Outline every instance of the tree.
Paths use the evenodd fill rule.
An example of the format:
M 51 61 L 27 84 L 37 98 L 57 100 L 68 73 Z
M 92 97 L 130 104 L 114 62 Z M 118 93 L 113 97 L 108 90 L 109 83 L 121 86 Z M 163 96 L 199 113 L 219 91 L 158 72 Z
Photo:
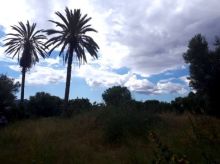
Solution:
M 103 100 L 105 101 L 106 105 L 111 106 L 120 106 L 124 105 L 132 100 L 130 91 L 125 87 L 117 86 L 113 86 L 113 87 L 106 90 L 102 95 Z
M 21 95 L 21 103 L 23 104 L 24 100 L 24 96 L 25 78 L 26 71 L 30 69 L 32 65 L 39 61 L 38 53 L 41 57 L 45 58 L 47 53 L 45 44 L 42 41 L 46 39 L 46 35 L 41 34 L 42 30 L 35 30 L 36 26 L 36 22 L 31 25 L 28 20 L 25 26 L 21 21 L 17 27 L 17 25 L 11 26 L 15 33 L 10 33 L 6 35 L 8 36 L 5 40 L 3 40 L 7 42 L 3 45 L 7 47 L 8 48 L 5 50 L 6 54 L 11 54 L 13 59 L 17 54 L 17 57 L 19 64 L 22 69 Z
M 51 50 L 49 52 L 50 55 L 54 49 L 60 46 L 62 46 L 62 47 L 59 54 L 61 56 L 62 54 L 65 63 L 67 63 L 67 70 L 66 83 L 64 101 L 64 108 L 67 109 L 69 97 L 70 83 L 71 77 L 71 73 L 73 58 L 74 53 L 76 57 L 80 64 L 84 62 L 87 62 L 85 50 L 86 49 L 89 54 L 94 58 L 98 58 L 97 52 L 98 53 L 99 48 L 96 42 L 89 36 L 85 34 L 88 32 L 96 32 L 98 31 L 94 30 L 88 22 L 91 20 L 91 17 L 88 18 L 87 15 L 82 16 L 80 9 L 76 9 L 73 11 L 66 8 L 65 11 L 66 17 L 59 12 L 54 13 L 61 19 L 61 22 L 50 20 L 50 22 L 54 23 L 59 29 L 60 30 L 54 29 L 49 29 L 45 31 L 48 35 L 52 35 L 54 36 L 47 41 L 47 46 L 53 46 Z M 65 53 L 63 52 L 66 51 Z
M 19 82 L 14 82 L 14 79 L 9 78 L 5 75 L 1 74 L 0 77 L 0 113 L 4 113 L 5 108 L 11 106 L 13 104 L 16 97 L 15 95 L 19 90 L 20 85 Z
M 189 43 L 187 52 L 183 54 L 183 57 L 186 63 L 189 64 L 190 77 L 189 78 L 190 82 L 190 86 L 194 88 L 197 92 L 203 92 L 206 87 L 209 73 L 208 73 L 210 65 L 209 64 L 209 53 L 208 44 L 205 38 L 200 34 L 198 34 L 191 39 Z
M 78 111 L 83 110 L 90 110 L 92 108 L 92 104 L 90 103 L 89 99 L 85 98 L 80 98 L 82 99 L 79 98 L 75 98 L 77 99 L 73 99 L 69 101 L 70 108 L 72 108 Z
M 45 117 L 59 115 L 61 113 L 60 108 L 62 101 L 59 97 L 53 96 L 52 96 L 48 93 L 42 92 L 38 92 L 34 95 L 36 96 L 30 96 L 29 105 L 31 111 L 31 115 L 32 114 L 36 116 L 41 116 Z
M 190 86 L 197 92 L 196 94 L 206 100 L 209 107 L 205 109 L 208 114 L 217 115 L 215 116 L 220 116 L 219 107 L 219 100 L 220 100 L 218 95 L 220 92 L 220 76 L 219 78 L 220 72 L 220 43 L 218 38 L 216 41 L 216 45 L 215 43 L 216 49 L 214 50 L 210 50 L 208 46 L 208 44 L 205 38 L 200 34 L 198 34 L 190 40 L 187 52 L 183 54 L 183 57 L 186 63 L 189 64 L 190 77 L 189 78 L 190 82 Z

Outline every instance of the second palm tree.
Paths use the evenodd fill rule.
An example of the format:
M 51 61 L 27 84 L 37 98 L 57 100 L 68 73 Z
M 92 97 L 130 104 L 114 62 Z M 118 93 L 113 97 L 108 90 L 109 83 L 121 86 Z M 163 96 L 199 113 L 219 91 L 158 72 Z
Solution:
M 80 64 L 83 62 L 87 62 L 85 50 L 94 58 L 98 58 L 97 52 L 98 53 L 99 48 L 96 42 L 89 36 L 85 34 L 88 32 L 98 32 L 92 28 L 90 24 L 87 23 L 91 20 L 90 16 L 88 19 L 87 15 L 82 15 L 80 9 L 76 9 L 73 11 L 66 8 L 65 11 L 66 16 L 63 15 L 59 12 L 54 13 L 60 18 L 61 22 L 51 20 L 49 21 L 53 23 L 60 29 L 49 29 L 45 31 L 48 35 L 52 35 L 54 36 L 47 41 L 47 45 L 48 47 L 52 46 L 51 50 L 49 51 L 49 55 L 56 48 L 60 46 L 61 46 L 61 49 L 59 55 L 63 55 L 63 60 L 64 58 L 65 63 L 67 63 L 67 68 L 66 85 L 65 90 L 64 105 L 64 109 L 66 110 L 68 106 L 69 94 L 71 77 L 71 73 L 73 58 L 74 53 Z

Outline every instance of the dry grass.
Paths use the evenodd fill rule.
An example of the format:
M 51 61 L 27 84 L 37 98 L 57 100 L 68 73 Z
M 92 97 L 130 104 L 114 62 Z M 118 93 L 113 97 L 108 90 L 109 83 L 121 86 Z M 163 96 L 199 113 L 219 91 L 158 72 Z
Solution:
M 0 160 L 2 164 L 13 163 L 19 164 L 32 163 L 40 164 L 49 163 L 70 163 L 83 164 L 89 163 L 93 164 L 106 163 L 123 163 L 127 164 L 140 163 L 150 163 L 153 158 L 153 151 L 158 151 L 154 144 L 146 140 L 130 137 L 128 142 L 117 145 L 113 145 L 105 143 L 102 130 L 96 122 L 96 118 L 100 115 L 100 112 L 89 112 L 87 113 L 81 114 L 69 119 L 59 118 L 45 118 L 34 120 L 28 120 L 22 121 L 12 124 L 5 128 L 0 130 Z M 202 143 L 196 143 L 197 141 L 189 119 L 187 115 L 178 116 L 170 114 L 163 114 L 159 116 L 165 121 L 162 126 L 156 129 L 151 129 L 159 135 L 163 143 L 167 144 L 172 150 L 178 153 L 185 154 L 191 161 L 195 163 L 203 161 L 198 145 L 203 146 Z M 196 122 L 196 127 L 202 134 L 213 137 L 211 133 L 218 133 L 214 136 L 218 138 L 210 138 L 215 144 L 219 144 L 220 120 L 209 118 L 198 118 L 193 122 Z M 216 151 L 207 147 L 202 147 L 208 150 L 216 159 L 220 153 L 219 146 Z M 208 124 L 204 124 L 205 120 L 209 120 Z M 211 132 L 213 127 L 215 132 Z

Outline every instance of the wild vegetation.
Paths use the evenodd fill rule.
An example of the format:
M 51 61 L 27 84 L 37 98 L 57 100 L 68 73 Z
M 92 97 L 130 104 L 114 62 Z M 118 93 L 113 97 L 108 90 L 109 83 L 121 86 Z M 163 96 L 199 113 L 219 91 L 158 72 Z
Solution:
M 185 97 L 178 97 L 170 102 L 162 102 L 155 100 L 138 101 L 132 98 L 129 89 L 123 86 L 113 86 L 102 93 L 103 103 L 92 103 L 86 98 L 69 99 L 71 72 L 74 54 L 80 64 L 86 61 L 86 51 L 94 58 L 98 58 L 98 46 L 92 38 L 86 35 L 87 32 L 96 32 L 88 23 L 92 18 L 82 15 L 79 9 L 73 11 L 67 8 L 64 15 L 57 11 L 56 14 L 62 22 L 50 20 L 58 29 L 39 30 L 35 31 L 36 23 L 31 24 L 27 21 L 26 26 L 20 21 L 18 26 L 11 26 L 15 33 L 9 33 L 5 38 L 6 53 L 17 57 L 22 70 L 22 78 L 21 85 L 10 78 L 5 75 L 0 75 L 0 163 L 133 163 L 153 163 L 157 164 L 170 163 L 213 163 L 220 163 L 220 142 L 219 97 L 215 93 L 219 93 L 220 55 L 220 40 L 216 37 L 215 47 L 210 49 L 206 40 L 200 33 L 190 40 L 187 51 L 183 55 L 184 60 L 189 65 L 190 75 L 189 73 L 190 87 L 194 90 Z M 50 54 L 61 45 L 60 55 L 67 64 L 67 73 L 64 100 L 49 93 L 39 92 L 32 96 L 28 100 L 24 100 L 25 74 L 39 59 L 38 54 L 44 58 L 51 55 Z M 15 95 L 21 87 L 21 97 L 18 101 Z M 46 35 L 53 35 L 48 41 Z
M 56 117 L 52 117 L 36 119 L 30 119 L 21 121 L 11 124 L 7 127 L 0 130 L 0 161 L 3 163 L 95 163 L 179 163 L 205 163 L 220 163 L 219 155 L 220 151 L 219 147 L 220 123 L 218 119 L 202 116 L 195 117 L 190 115 L 190 120 L 187 115 L 177 115 L 169 113 L 165 113 L 153 116 L 145 111 L 141 112 L 133 111 L 133 113 L 119 111 L 115 112 L 111 110 L 94 110 L 80 113 L 70 118 Z
M 217 36 L 214 46 L 215 46 L 214 50 L 210 49 L 206 40 L 205 37 L 200 34 L 198 34 L 190 40 L 187 52 L 183 54 L 183 59 L 184 57 L 185 62 L 189 64 L 190 75 L 189 79 L 190 81 L 190 85 L 196 92 L 197 96 L 202 97 L 203 101 L 206 103 L 206 107 L 204 107 L 204 111 L 208 114 L 214 115 L 216 116 L 220 116 L 219 103 L 219 98 L 218 94 L 220 91 L 220 85 L 219 87 L 220 81 L 220 40 Z

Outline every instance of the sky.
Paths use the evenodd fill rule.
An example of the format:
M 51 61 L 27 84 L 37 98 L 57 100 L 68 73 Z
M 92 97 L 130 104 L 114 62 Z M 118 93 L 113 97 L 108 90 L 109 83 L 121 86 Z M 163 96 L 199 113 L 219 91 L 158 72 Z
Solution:
M 215 36 L 220 36 L 220 0 L 165 0 L 119 0 L 54 0 L 8 0 L 1 2 L 0 9 L 0 74 L 5 74 L 17 81 L 21 81 L 21 71 L 16 58 L 12 59 L 9 55 L 5 55 L 3 46 L 5 34 L 12 32 L 10 25 L 17 25 L 20 20 L 25 23 L 28 19 L 31 23 L 36 22 L 38 29 L 56 28 L 49 20 L 60 20 L 55 14 L 57 10 L 64 14 L 65 7 L 72 9 L 80 8 L 83 14 L 87 14 L 92 18 L 90 23 L 99 33 L 88 33 L 98 44 L 100 48 L 98 60 L 93 59 L 87 54 L 88 63 L 80 66 L 74 58 L 70 92 L 70 99 L 78 98 L 88 98 L 92 101 L 102 102 L 102 93 L 110 87 L 118 85 L 127 87 L 131 92 L 134 99 L 141 101 L 152 99 L 157 99 L 161 101 L 170 101 L 180 96 L 185 96 L 192 90 L 189 87 L 187 77 L 189 76 L 188 65 L 185 64 L 182 55 L 186 51 L 189 40 L 194 36 L 199 33 L 205 36 L 210 44 L 213 44 Z M 43 91 L 62 98 L 64 97 L 66 73 L 66 66 L 58 55 L 59 48 L 47 59 L 42 59 L 28 71 L 26 77 L 25 98 L 27 99 L 39 92 Z

